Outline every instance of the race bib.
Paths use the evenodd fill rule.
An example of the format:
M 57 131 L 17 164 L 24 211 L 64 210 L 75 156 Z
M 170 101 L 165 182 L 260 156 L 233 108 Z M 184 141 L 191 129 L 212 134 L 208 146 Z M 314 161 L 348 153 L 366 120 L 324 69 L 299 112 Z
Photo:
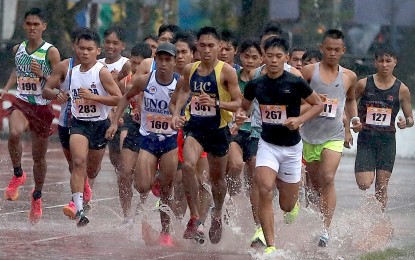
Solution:
M 163 115 L 158 115 L 148 114 L 146 117 L 147 121 L 146 122 L 146 127 L 147 131 L 152 132 L 158 134 L 163 134 L 168 135 L 172 134 L 173 131 L 170 126 L 172 120 L 172 116 L 168 115 L 169 116 Z
M 199 96 L 193 96 L 191 100 L 191 115 L 200 116 L 215 116 L 216 114 L 216 110 L 215 108 L 203 105 L 201 105 L 199 100 Z
M 75 99 L 75 103 L 76 111 L 79 116 L 83 118 L 90 118 L 99 117 L 100 115 L 100 111 L 98 107 L 96 102 L 94 101 L 81 98 L 77 99 Z
M 23 77 L 19 77 L 18 80 L 18 90 L 21 95 L 36 95 L 34 96 L 42 95 L 42 92 L 40 80 L 39 78 Z
M 323 101 L 323 103 L 324 107 L 322 113 L 321 111 L 320 116 L 330 118 L 335 118 L 338 104 L 338 99 L 325 98 Z
M 286 106 L 284 105 L 260 105 L 261 115 L 262 121 L 263 123 L 280 125 L 284 123 L 287 119 Z
M 366 124 L 372 125 L 383 126 L 390 126 L 392 110 L 389 108 L 385 108 L 367 107 Z

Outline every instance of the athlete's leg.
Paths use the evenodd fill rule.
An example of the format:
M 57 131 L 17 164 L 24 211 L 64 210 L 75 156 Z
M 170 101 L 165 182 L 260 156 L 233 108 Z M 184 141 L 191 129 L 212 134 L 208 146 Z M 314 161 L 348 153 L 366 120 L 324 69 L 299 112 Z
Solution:
M 71 134 L 70 139 L 70 147 L 72 158 L 73 164 L 73 168 L 70 180 L 72 195 L 73 193 L 73 200 L 75 204 L 76 210 L 77 212 L 83 210 L 83 198 L 84 184 L 84 180 L 86 176 L 87 164 L 87 160 L 89 149 L 89 143 L 88 138 L 84 136 L 79 134 Z
M 334 182 L 335 176 L 341 157 L 341 153 L 328 149 L 323 149 L 321 156 L 321 160 L 319 177 L 320 181 L 321 187 L 320 207 L 324 217 L 324 225 L 327 230 L 331 223 L 332 218 L 336 205 L 336 194 Z
M 183 155 L 184 159 L 182 171 L 183 171 L 183 183 L 190 212 L 191 218 L 193 217 L 199 219 L 198 204 L 198 199 L 199 183 L 197 177 L 197 162 L 203 150 L 202 146 L 192 136 L 188 136 L 185 140 L 183 151 Z
M 376 174 L 375 191 L 375 195 L 377 199 L 381 204 L 381 208 L 383 212 L 385 210 L 388 199 L 387 192 L 388 183 L 390 179 L 392 173 L 388 171 L 382 170 L 377 170 Z
M 212 193 L 214 205 L 214 209 L 212 211 L 212 216 L 215 218 L 221 218 L 222 209 L 225 197 L 227 191 L 227 187 L 225 177 L 227 161 L 227 155 L 220 157 L 214 156 L 208 153 L 209 169 L 210 177 L 212 188 Z
M 32 146 L 33 168 L 33 172 L 35 184 L 35 192 L 40 192 L 42 191 L 45 178 L 46 174 L 47 167 L 46 158 L 45 158 L 48 146 L 48 138 L 46 137 L 41 137 L 35 133 L 31 132 Z
M 178 164 L 177 148 L 162 155 L 160 159 L 160 187 L 161 191 L 160 198 L 162 203 L 169 206 L 171 209 L 172 205 L 172 200 L 173 182 L 175 177 L 177 164 Z M 162 232 L 167 234 L 170 233 L 170 216 L 164 212 L 160 210 L 160 215 L 162 227 Z
M 270 168 L 264 166 L 260 166 L 256 168 L 254 176 L 254 186 L 258 187 L 259 202 L 258 204 L 259 208 L 258 213 L 261 224 L 264 234 L 267 246 L 275 246 L 274 235 L 274 223 L 273 202 L 272 204 L 274 191 L 276 187 L 276 172 Z
M 11 112 L 9 119 L 9 129 L 8 148 L 12 164 L 14 168 L 21 168 L 22 147 L 21 140 L 21 135 L 29 129 L 29 123 L 21 111 L 16 109 Z
M 242 182 L 240 177 L 244 166 L 243 157 L 243 153 L 242 149 L 237 142 L 231 142 L 229 149 L 228 156 L 228 161 L 227 165 L 226 178 L 229 195 L 233 196 L 240 193 Z
M 209 165 L 208 161 L 207 156 L 201 157 L 200 157 L 197 164 L 198 173 L 197 180 L 198 178 L 199 188 L 198 209 L 200 220 L 203 224 L 206 221 L 209 210 L 212 205 L 212 197 L 210 194 L 211 190 L 207 190 L 207 189 L 210 185 L 209 170 Z
M 131 203 L 133 195 L 132 185 L 133 181 L 133 176 L 137 161 L 138 157 L 138 153 L 131 150 L 127 148 L 123 148 L 121 152 L 122 163 L 120 169 L 120 174 L 118 180 L 119 195 L 121 207 L 123 211 L 123 214 L 125 218 L 131 217 Z

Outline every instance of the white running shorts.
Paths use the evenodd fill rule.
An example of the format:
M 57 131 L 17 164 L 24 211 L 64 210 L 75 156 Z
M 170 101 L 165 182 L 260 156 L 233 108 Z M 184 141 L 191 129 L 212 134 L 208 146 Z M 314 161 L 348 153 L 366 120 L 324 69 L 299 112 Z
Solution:
M 264 166 L 270 168 L 276 172 L 279 179 L 287 183 L 298 183 L 301 178 L 301 172 L 302 162 L 301 164 L 303 144 L 301 140 L 297 145 L 291 146 L 280 146 L 269 143 L 260 138 L 256 158 L 256 167 Z

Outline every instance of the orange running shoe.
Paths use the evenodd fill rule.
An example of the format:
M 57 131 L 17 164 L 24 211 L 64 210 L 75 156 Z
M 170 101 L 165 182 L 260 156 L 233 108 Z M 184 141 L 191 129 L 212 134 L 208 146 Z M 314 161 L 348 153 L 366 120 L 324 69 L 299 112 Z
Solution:
M 69 201 L 71 202 L 69 204 L 64 206 L 63 209 L 63 211 L 64 215 L 69 217 L 69 219 L 74 220 L 75 220 L 76 213 L 76 209 L 75 205 L 73 201 Z
M 164 247 L 173 247 L 173 244 L 172 239 L 170 234 L 165 233 L 161 232 L 159 238 L 159 244 Z
M 16 177 L 14 174 L 5 192 L 5 199 L 8 200 L 14 201 L 17 200 L 18 196 L 19 196 L 18 191 L 19 186 L 23 185 L 26 181 L 26 174 L 23 170 L 23 173 L 21 177 Z
M 83 199 L 84 203 L 86 204 L 91 201 L 92 197 L 92 190 L 88 182 L 88 178 L 86 178 L 84 186 Z
M 29 213 L 29 220 L 31 224 L 35 224 L 39 222 L 42 216 L 42 199 L 40 198 L 35 200 L 33 197 L 33 191 L 31 194 L 31 209 Z

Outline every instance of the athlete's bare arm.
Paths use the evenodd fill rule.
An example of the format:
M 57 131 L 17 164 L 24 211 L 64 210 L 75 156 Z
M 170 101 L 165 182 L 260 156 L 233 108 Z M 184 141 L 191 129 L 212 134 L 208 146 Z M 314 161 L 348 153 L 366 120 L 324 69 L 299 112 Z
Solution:
M 48 60 L 52 70 L 53 71 L 57 65 L 61 60 L 60 54 L 57 48 L 56 47 L 52 47 L 48 50 L 47 54 Z M 43 77 L 45 75 L 40 75 L 40 77 Z
M 228 64 L 225 63 L 225 64 L 222 70 L 221 75 L 222 84 L 224 87 L 229 93 L 231 97 L 231 101 L 229 102 L 223 102 L 221 101 L 219 105 L 220 108 L 231 112 L 236 112 L 238 108 L 239 108 L 241 104 L 242 96 L 238 83 L 238 80 L 236 72 L 234 68 Z
M 310 83 L 315 67 L 315 64 L 309 64 L 302 68 L 301 73 L 303 78 L 309 83 Z
M 59 89 L 62 82 L 65 80 L 69 64 L 69 59 L 67 59 L 62 61 L 57 64 L 46 82 L 46 83 L 42 91 L 42 97 L 49 100 L 56 99 L 61 103 L 67 101 L 68 97 L 67 93 L 62 93 L 55 90 Z
M 176 84 L 176 87 L 171 97 L 171 100 L 169 106 L 169 111 L 173 114 L 174 110 L 175 112 L 176 106 L 177 98 L 180 92 L 181 86 L 182 85 Z
M 362 96 L 365 90 L 365 89 L 367 82 L 367 77 L 362 79 L 361 79 L 357 82 L 356 91 L 355 89 L 355 94 L 356 100 L 359 100 Z
M 344 71 L 344 75 L 343 80 L 345 84 L 346 91 L 345 112 L 346 118 L 349 123 L 352 118 L 353 118 L 357 116 L 357 107 L 356 96 L 357 78 L 356 74 L 350 70 L 346 69 Z M 362 124 L 361 124 L 360 120 L 352 120 L 353 127 L 352 128 L 355 132 L 359 132 L 362 128 Z
M 152 65 L 153 58 L 147 58 L 143 60 L 138 67 L 137 70 L 136 74 L 133 76 L 139 76 L 144 75 L 150 72 L 151 68 L 151 63 Z
M 177 83 L 176 88 L 180 89 L 174 106 L 171 101 L 169 107 L 170 111 L 172 114 L 172 123 L 171 127 L 175 130 L 179 129 L 183 126 L 185 119 L 182 117 L 180 117 L 180 113 L 181 109 L 185 106 L 190 95 L 191 91 L 189 84 L 190 71 L 193 65 L 193 63 L 186 65 L 183 70 L 183 74 L 179 79 Z
M 398 127 L 401 129 L 408 127 L 412 127 L 414 124 L 413 114 L 411 104 L 411 98 L 409 89 L 406 85 L 402 83 L 400 87 L 399 94 L 400 102 L 401 106 L 404 116 L 404 118 L 400 118 L 398 122 Z
M 290 72 L 292 74 L 298 77 L 303 77 L 301 71 L 300 71 L 294 67 L 291 67 Z

